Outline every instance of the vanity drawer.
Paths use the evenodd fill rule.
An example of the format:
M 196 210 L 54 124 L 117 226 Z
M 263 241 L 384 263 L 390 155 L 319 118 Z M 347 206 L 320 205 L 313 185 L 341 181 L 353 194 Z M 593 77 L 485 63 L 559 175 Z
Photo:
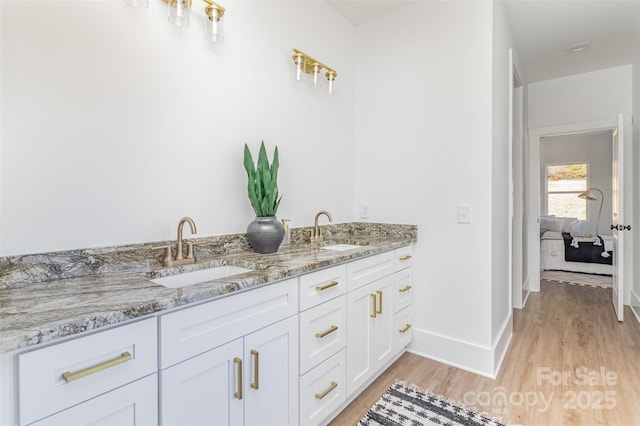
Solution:
M 395 305 L 394 312 L 398 312 L 411 304 L 413 299 L 414 286 L 413 275 L 413 268 L 406 268 L 394 274 L 394 286 L 395 292 L 394 303 Z
M 27 424 L 59 411 L 156 372 L 157 368 L 157 321 L 155 317 L 89 335 L 18 355 L 18 399 L 20 424 Z
M 300 378 L 300 425 L 312 425 L 323 424 L 329 415 L 333 413 L 346 399 L 346 350 L 343 349 Z
M 347 264 L 347 274 L 348 278 L 347 285 L 347 291 L 351 291 L 377 280 L 394 272 L 394 250 L 376 255 L 352 262 Z
M 300 323 L 300 374 L 303 374 L 327 358 L 346 346 L 346 295 L 340 297 L 301 313 L 299 317 Z
M 395 271 L 399 271 L 408 267 L 413 266 L 412 247 L 411 245 L 402 247 L 395 250 Z
M 179 311 L 160 316 L 160 359 L 162 369 L 214 348 L 266 326 L 296 314 L 298 310 L 298 279 L 295 278 L 241 293 Z
M 346 265 L 340 265 L 315 272 L 299 277 L 300 299 L 300 310 L 303 311 L 324 302 L 339 296 L 346 294 L 346 283 L 347 269 Z
M 395 334 L 394 345 L 396 353 L 401 353 L 404 349 L 412 340 L 413 323 L 412 306 L 410 305 L 405 308 L 401 311 L 395 314 L 395 326 L 394 330 Z

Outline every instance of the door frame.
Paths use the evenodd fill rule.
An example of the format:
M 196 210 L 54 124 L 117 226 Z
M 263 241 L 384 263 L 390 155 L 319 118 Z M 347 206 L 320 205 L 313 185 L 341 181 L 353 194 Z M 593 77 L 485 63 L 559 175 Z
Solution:
M 540 239 L 539 230 L 541 189 L 540 184 L 540 143 L 542 138 L 561 135 L 586 133 L 609 130 L 613 131 L 618 126 L 617 119 L 612 118 L 611 120 L 595 121 L 536 128 L 529 129 L 529 148 L 528 153 L 529 161 L 528 180 L 526 202 L 526 222 L 528 237 L 528 255 L 529 259 L 528 268 L 529 292 L 540 292 Z

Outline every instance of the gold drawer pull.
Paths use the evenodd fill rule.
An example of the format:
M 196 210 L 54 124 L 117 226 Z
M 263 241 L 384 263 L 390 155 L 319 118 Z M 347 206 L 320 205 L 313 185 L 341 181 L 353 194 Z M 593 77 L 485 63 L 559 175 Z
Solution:
M 337 383 L 332 381 L 330 385 L 326 390 L 321 393 L 317 394 L 315 394 L 315 398 L 321 400 L 338 386 Z
M 398 331 L 401 333 L 405 333 L 412 327 L 411 324 L 406 324 L 404 328 Z
M 405 261 L 410 259 L 413 257 L 410 255 L 405 255 L 407 256 L 400 257 L 399 260 L 401 261 Z
M 119 357 L 74 373 L 68 371 L 61 374 L 66 383 L 73 381 L 98 372 L 112 367 L 123 363 L 132 360 L 132 355 L 128 352 L 123 352 Z
M 337 281 L 331 281 L 331 282 L 323 286 L 319 286 L 315 287 L 316 291 L 323 291 L 327 289 L 331 288 L 338 285 L 340 283 Z
M 242 400 L 243 396 L 243 374 L 242 359 L 235 357 L 234 360 L 235 365 L 236 363 L 237 371 L 237 391 L 234 392 L 234 397 L 240 400 Z
M 253 381 L 250 386 L 254 389 L 257 390 L 259 389 L 259 352 L 256 350 L 251 350 L 251 354 L 254 360 L 254 377 Z
M 338 326 L 334 325 L 332 325 L 329 329 L 325 331 L 320 333 L 316 333 L 315 336 L 317 338 L 323 338 L 331 333 L 332 333 L 337 330 L 338 330 Z
M 412 287 L 411 285 L 408 285 L 398 291 L 402 293 L 409 291 Z
M 383 292 L 378 290 L 377 293 L 379 296 L 379 310 L 375 313 L 379 314 L 383 314 L 382 307 L 383 309 L 383 301 L 382 296 L 383 298 Z
M 371 318 L 376 318 L 377 316 L 377 301 L 376 294 L 371 293 L 370 295 L 373 301 L 373 313 L 371 314 L 370 315 Z

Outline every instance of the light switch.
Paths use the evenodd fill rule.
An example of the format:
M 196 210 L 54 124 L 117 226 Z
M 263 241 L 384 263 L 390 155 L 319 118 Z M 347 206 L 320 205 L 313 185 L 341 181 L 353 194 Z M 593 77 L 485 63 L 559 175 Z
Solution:
M 458 205 L 457 208 L 457 222 L 461 224 L 470 224 L 471 222 L 471 206 L 467 205 Z
M 360 207 L 360 218 L 363 219 L 369 219 L 370 217 L 370 208 L 369 203 L 362 203 Z

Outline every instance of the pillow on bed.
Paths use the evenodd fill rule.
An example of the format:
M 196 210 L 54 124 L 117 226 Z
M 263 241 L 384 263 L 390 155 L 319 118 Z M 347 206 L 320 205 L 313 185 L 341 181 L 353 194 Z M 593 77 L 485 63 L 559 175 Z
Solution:
M 564 224 L 564 219 L 552 217 L 546 217 L 544 216 L 540 218 L 540 227 L 541 231 L 547 231 L 562 232 Z
M 586 231 L 586 221 L 581 220 L 577 220 L 572 226 L 571 230 L 571 234 L 584 234 Z
M 563 218 L 556 218 L 558 219 L 562 219 L 563 223 L 562 232 L 567 233 L 571 233 L 573 225 L 577 222 L 577 218 L 574 218 L 567 217 Z

